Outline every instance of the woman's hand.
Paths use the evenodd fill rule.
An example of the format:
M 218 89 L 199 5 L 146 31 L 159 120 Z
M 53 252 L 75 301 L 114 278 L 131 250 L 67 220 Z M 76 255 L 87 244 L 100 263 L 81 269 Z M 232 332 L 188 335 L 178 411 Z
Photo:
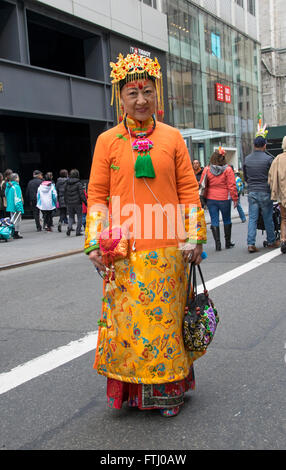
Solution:
M 97 268 L 101 271 L 106 271 L 106 267 L 105 266 L 102 262 L 102 257 L 101 253 L 99 249 L 95 249 L 89 253 L 89 258 L 96 268 Z
M 203 248 L 202 244 L 195 244 L 185 243 L 182 247 L 183 257 L 185 262 L 193 262 L 197 265 L 201 263 L 202 259 L 201 255 L 203 250 Z
M 238 204 L 238 201 L 233 201 L 233 207 L 236 208 Z

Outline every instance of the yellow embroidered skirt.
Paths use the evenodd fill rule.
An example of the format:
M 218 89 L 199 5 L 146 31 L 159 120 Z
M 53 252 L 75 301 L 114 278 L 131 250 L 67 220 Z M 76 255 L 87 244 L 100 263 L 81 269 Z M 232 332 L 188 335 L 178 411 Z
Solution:
M 115 262 L 115 280 L 104 285 L 104 293 L 96 356 L 94 366 L 98 373 L 120 381 L 141 384 L 159 384 L 178 381 L 182 380 L 188 376 L 192 362 L 205 353 L 189 353 L 185 351 L 182 336 L 182 324 L 186 299 L 187 275 L 187 267 L 183 260 L 182 252 L 175 247 L 167 247 L 151 251 L 144 251 L 131 253 L 130 258 Z

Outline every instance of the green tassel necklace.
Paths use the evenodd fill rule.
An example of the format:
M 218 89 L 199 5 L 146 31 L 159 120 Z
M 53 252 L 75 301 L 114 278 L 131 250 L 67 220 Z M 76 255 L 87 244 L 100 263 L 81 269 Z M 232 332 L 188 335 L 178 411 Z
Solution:
M 156 126 L 156 122 L 155 115 L 152 116 L 153 121 L 153 125 L 151 129 L 147 129 L 146 131 L 142 129 L 132 130 L 127 124 L 127 115 L 125 115 L 124 120 L 124 124 L 126 128 L 130 133 L 131 136 L 136 138 L 132 145 L 133 150 L 138 151 L 138 156 L 134 166 L 135 172 L 135 176 L 138 178 L 145 178 L 143 177 L 151 178 L 155 178 L 155 173 L 152 161 L 150 154 L 150 151 L 153 147 L 153 142 L 147 138 L 154 130 Z

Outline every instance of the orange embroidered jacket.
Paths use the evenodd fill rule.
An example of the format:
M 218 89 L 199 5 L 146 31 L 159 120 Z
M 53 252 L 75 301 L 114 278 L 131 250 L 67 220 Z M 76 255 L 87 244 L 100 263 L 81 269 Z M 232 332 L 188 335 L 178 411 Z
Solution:
M 98 137 L 94 153 L 88 188 L 88 201 L 85 248 L 86 254 L 98 247 L 98 241 L 101 231 L 112 222 L 113 226 L 128 226 L 130 237 L 130 247 L 136 245 L 136 251 L 143 250 L 154 250 L 162 247 L 178 245 L 179 241 L 189 241 L 196 244 L 206 242 L 206 225 L 203 210 L 201 206 L 198 190 L 198 184 L 194 174 L 189 154 L 183 138 L 178 130 L 166 124 L 157 122 L 155 130 L 148 138 L 152 141 L 153 147 L 150 152 L 155 172 L 155 178 L 136 178 L 134 168 L 137 155 L 137 151 L 132 149 L 132 144 L 135 140 L 128 132 L 122 123 L 103 133 Z

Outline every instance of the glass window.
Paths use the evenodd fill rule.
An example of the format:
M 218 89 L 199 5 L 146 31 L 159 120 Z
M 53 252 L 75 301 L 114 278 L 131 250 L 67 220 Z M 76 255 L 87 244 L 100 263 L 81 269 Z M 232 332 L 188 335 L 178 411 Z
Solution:
M 180 128 L 184 128 L 184 101 L 182 85 L 182 67 L 179 60 L 170 60 L 168 79 L 168 88 L 169 94 L 168 98 L 170 115 L 172 116 L 173 120 L 173 126 Z
M 235 4 L 236 3 L 243 8 L 244 7 L 243 0 L 235 0 Z
M 255 16 L 256 15 L 255 4 L 255 0 L 248 0 L 248 12 Z
M 220 59 L 221 57 L 221 39 L 220 34 L 212 32 L 211 33 L 211 52 L 213 56 L 215 56 Z

